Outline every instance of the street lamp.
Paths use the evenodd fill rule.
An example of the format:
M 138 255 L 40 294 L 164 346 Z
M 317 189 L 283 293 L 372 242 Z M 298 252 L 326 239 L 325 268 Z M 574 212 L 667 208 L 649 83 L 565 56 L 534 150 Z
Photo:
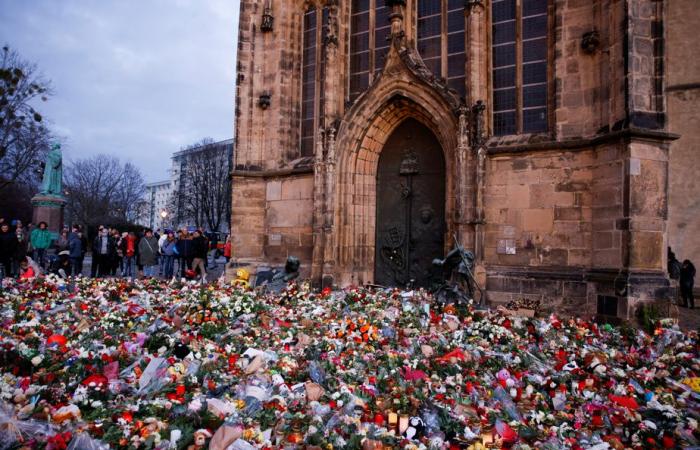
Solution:
M 161 225 L 164 229 L 166 225 L 166 219 L 168 215 L 168 212 L 165 210 L 161 210 L 160 215 L 162 219 L 161 221 Z

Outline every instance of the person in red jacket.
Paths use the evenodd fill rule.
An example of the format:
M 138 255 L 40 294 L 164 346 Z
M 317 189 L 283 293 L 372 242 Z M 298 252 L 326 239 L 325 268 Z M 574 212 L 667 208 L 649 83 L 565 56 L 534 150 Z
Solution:
M 137 249 L 137 238 L 134 232 L 130 232 L 126 237 L 122 239 L 121 243 L 123 258 L 123 271 L 122 276 L 134 278 L 136 275 L 136 270 L 135 266 Z
M 25 281 L 34 279 L 36 277 L 36 273 L 34 269 L 26 258 L 20 262 L 20 280 Z
M 223 255 L 226 259 L 226 263 L 228 264 L 231 258 L 232 250 L 231 237 L 229 236 L 226 241 L 224 245 L 224 250 Z

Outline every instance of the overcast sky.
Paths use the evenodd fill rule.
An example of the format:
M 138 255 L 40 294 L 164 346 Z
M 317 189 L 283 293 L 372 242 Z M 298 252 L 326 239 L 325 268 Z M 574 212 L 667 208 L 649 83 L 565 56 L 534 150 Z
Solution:
M 167 178 L 171 153 L 204 137 L 220 140 L 232 138 L 233 130 L 236 46 L 239 0 L 0 0 L 0 45 L 8 44 L 26 59 L 36 63 L 45 77 L 51 80 L 56 94 L 39 108 L 57 134 L 64 139 L 64 158 L 69 160 L 101 153 L 113 154 L 140 164 L 147 183 Z

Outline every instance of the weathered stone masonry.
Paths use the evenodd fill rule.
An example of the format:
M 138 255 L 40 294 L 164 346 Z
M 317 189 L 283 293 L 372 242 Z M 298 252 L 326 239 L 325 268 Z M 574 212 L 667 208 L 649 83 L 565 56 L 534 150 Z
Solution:
M 349 100 L 351 1 L 242 0 L 240 17 L 232 223 L 235 262 L 246 265 L 279 264 L 291 253 L 302 258 L 303 274 L 319 284 L 347 285 L 373 282 L 375 272 L 377 167 L 384 144 L 403 120 L 416 119 L 433 132 L 442 149 L 446 165 L 445 200 L 445 244 L 450 246 L 453 234 L 476 253 L 492 304 L 520 297 L 540 297 L 549 308 L 578 313 L 595 313 L 600 296 L 616 298 L 618 316 L 630 316 L 639 301 L 667 298 L 666 245 L 672 245 L 681 258 L 695 258 L 700 250 L 698 221 L 697 142 L 697 67 L 681 68 L 692 55 L 692 44 L 686 43 L 700 17 L 691 0 L 548 0 L 548 125 L 546 133 L 493 136 L 491 3 L 487 0 L 465 2 L 466 98 L 462 98 L 424 65 L 416 48 L 417 0 L 390 1 L 391 43 L 383 67 L 360 97 Z M 315 134 L 312 154 L 301 154 L 303 22 L 310 6 L 322 12 L 316 58 Z M 260 30 L 266 6 L 274 19 L 271 32 Z

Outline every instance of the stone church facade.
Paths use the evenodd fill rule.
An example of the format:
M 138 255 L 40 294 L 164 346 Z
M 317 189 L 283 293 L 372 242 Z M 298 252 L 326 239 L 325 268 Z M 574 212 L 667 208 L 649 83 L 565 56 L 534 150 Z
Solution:
M 238 58 L 232 213 L 233 257 L 238 265 L 256 266 L 282 263 L 291 254 L 302 260 L 302 273 L 319 285 L 427 284 L 431 260 L 444 254 L 457 241 L 475 253 L 478 274 L 493 304 L 527 296 L 541 299 L 547 307 L 570 312 L 630 315 L 639 301 L 667 298 L 670 291 L 666 271 L 666 248 L 671 244 L 681 260 L 699 255 L 700 186 L 692 170 L 698 168 L 698 67 L 690 38 L 700 17 L 689 0 L 241 0 Z

